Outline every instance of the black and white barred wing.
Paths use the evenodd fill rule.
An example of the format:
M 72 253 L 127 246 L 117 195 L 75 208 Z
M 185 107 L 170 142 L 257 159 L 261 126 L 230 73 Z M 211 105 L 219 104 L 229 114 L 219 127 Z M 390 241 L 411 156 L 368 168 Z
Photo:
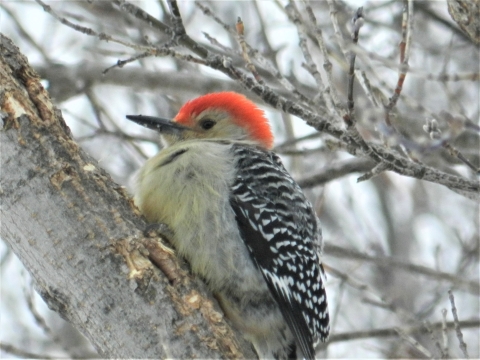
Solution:
M 238 160 L 236 180 L 233 185 L 231 203 L 243 238 L 254 262 L 260 269 L 275 300 L 279 305 L 281 311 L 305 358 L 314 358 L 314 344 L 319 340 L 327 340 L 329 329 L 329 321 L 325 291 L 321 275 L 320 263 L 316 250 L 319 233 L 317 222 L 313 209 L 300 188 L 284 168 L 279 158 L 273 153 L 247 146 L 234 146 Z

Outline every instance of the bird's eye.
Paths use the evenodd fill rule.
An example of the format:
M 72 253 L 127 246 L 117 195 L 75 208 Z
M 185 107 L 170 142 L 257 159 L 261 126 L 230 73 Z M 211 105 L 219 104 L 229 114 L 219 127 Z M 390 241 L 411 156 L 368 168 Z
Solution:
M 217 123 L 213 120 L 209 119 L 203 119 L 201 122 L 200 127 L 201 125 L 202 129 L 207 130 L 211 129 Z

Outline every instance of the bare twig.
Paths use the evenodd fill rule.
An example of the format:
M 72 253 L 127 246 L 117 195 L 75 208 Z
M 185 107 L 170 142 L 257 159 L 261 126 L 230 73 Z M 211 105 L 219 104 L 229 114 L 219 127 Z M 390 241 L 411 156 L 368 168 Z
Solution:
M 446 309 L 442 309 L 442 332 L 441 330 L 442 336 L 442 340 L 443 346 L 441 346 L 441 350 L 442 358 L 449 359 L 448 340 L 447 328 L 448 326 L 446 317 L 447 315 L 447 311 Z M 466 325 L 461 325 L 464 326 Z
M 296 144 L 303 141 L 319 138 L 322 135 L 317 132 L 315 132 L 308 135 L 306 135 L 302 137 L 298 137 L 294 139 L 289 139 L 275 147 L 274 152 L 279 152 L 283 151 L 283 149 Z
M 447 74 L 449 73 L 431 74 L 432 73 L 423 74 L 416 71 L 415 75 L 424 77 L 428 80 L 443 82 L 448 82 L 471 81 L 476 81 L 480 80 L 480 73 L 478 72 L 461 73 Z
M 314 37 L 315 41 L 321 52 L 323 57 L 323 67 L 327 75 L 327 79 L 328 85 L 325 90 L 324 95 L 325 100 L 327 104 L 333 103 L 334 113 L 339 111 L 336 109 L 341 109 L 340 104 L 339 97 L 337 93 L 336 87 L 333 81 L 332 68 L 333 68 L 332 64 L 330 60 L 330 56 L 325 45 L 323 37 L 322 31 L 317 24 L 317 20 L 314 13 L 308 0 L 303 0 L 307 2 L 305 2 L 306 9 L 310 22 L 314 29 Z
M 438 335 L 434 333 L 431 325 L 430 323 L 428 327 L 427 325 L 427 331 L 429 334 L 432 341 L 435 345 L 435 346 L 440 353 L 442 358 L 445 358 L 445 353 L 444 355 L 443 350 L 440 344 L 439 337 Z M 442 326 L 444 325 L 442 320 Z
M 296 98 L 301 100 L 303 103 L 311 105 L 314 103 L 304 95 L 286 78 L 282 75 L 278 69 L 273 66 L 271 62 L 263 57 L 258 51 L 254 49 L 245 41 L 248 51 L 249 56 L 256 60 L 260 65 L 274 77 L 278 80 L 283 87 L 289 91 L 291 91 Z M 210 17 L 219 24 L 228 32 L 233 36 L 237 36 L 236 30 L 235 30 L 229 25 L 225 23 L 211 11 L 208 7 L 201 3 L 195 0 L 195 5 L 202 10 L 205 15 Z
M 101 40 L 106 41 L 117 43 L 136 50 L 144 51 L 151 50 L 150 48 L 132 43 L 122 40 L 102 32 L 99 33 L 90 28 L 75 24 L 63 17 L 58 15 L 51 7 L 40 0 L 34 0 L 38 3 L 43 7 L 44 11 L 51 15 L 63 24 L 77 31 L 87 35 L 96 37 Z
M 476 173 L 480 173 L 480 168 L 477 167 L 473 164 L 455 147 L 445 140 L 442 144 L 450 153 L 451 155 L 456 157 L 457 158 L 462 162 L 465 164 Z
M 373 177 L 377 176 L 385 171 L 390 169 L 390 164 L 384 162 L 378 164 L 372 169 L 368 171 L 357 179 L 357 183 L 372 179 Z
M 203 33 L 204 35 L 211 44 L 217 47 L 223 51 L 224 52 L 231 55 L 236 54 L 233 49 L 230 48 L 222 44 L 215 38 L 209 35 L 208 33 L 204 32 Z
M 310 154 L 326 153 L 330 153 L 331 151 L 329 147 L 327 146 L 322 146 L 324 145 L 317 147 L 313 148 L 299 149 L 292 148 L 279 150 L 277 153 L 288 156 L 299 156 L 303 157 Z
M 326 266 L 328 272 L 339 278 L 352 287 L 364 293 L 370 297 L 362 299 L 365 303 L 369 303 L 382 309 L 388 310 L 397 315 L 398 319 L 402 322 L 415 323 L 420 323 L 423 328 L 429 327 L 429 324 L 419 322 L 417 315 L 409 312 L 400 307 L 393 301 L 386 296 L 378 293 L 367 284 L 357 280 L 350 273 L 346 273 L 330 267 Z M 400 335 L 402 335 L 402 328 L 396 326 L 392 329 Z M 410 340 L 407 335 L 405 340 Z
M 404 8 L 402 20 L 402 40 L 399 47 L 400 49 L 400 60 L 401 66 L 395 91 L 389 102 L 385 108 L 385 122 L 390 126 L 392 126 L 390 118 L 393 109 L 397 103 L 403 88 L 403 84 L 405 80 L 409 66 L 408 61 L 409 61 L 413 24 L 413 0 L 404 0 Z
M 20 358 L 33 359 L 54 359 L 58 358 L 58 356 L 52 357 L 48 355 L 44 354 L 40 354 L 34 353 L 20 349 L 19 348 L 12 345 L 1 342 L 0 343 L 0 349 L 5 352 L 11 354 Z
M 129 58 L 125 60 L 118 60 L 117 63 L 105 69 L 102 73 L 103 75 L 107 74 L 110 70 L 117 67 L 120 68 L 127 64 L 146 57 L 152 56 L 151 52 L 144 52 L 140 54 Z
M 80 142 L 94 139 L 100 136 L 110 136 L 119 139 L 131 142 L 132 141 L 139 141 L 148 142 L 153 144 L 157 144 L 159 142 L 149 137 L 137 135 L 132 135 L 126 134 L 121 131 L 111 131 L 107 130 L 97 129 L 94 133 L 87 135 L 77 137 L 76 139 Z M 147 158 L 145 153 L 141 152 L 142 158 Z
M 132 15 L 138 19 L 143 21 L 151 27 L 171 36 L 176 41 L 181 45 L 185 47 L 201 58 L 204 58 L 208 56 L 208 50 L 193 40 L 188 36 L 183 36 L 182 32 L 183 22 L 181 24 L 175 23 L 176 28 L 174 29 L 164 24 L 160 21 L 150 15 L 139 7 L 124 0 L 113 0 L 114 3 L 119 6 L 120 9 Z M 173 10 L 175 14 L 172 13 L 175 21 L 181 20 L 180 12 L 178 10 L 178 6 L 175 1 L 169 4 L 171 11 L 173 5 Z
M 442 139 L 440 130 L 438 126 L 438 122 L 434 119 L 427 118 L 426 123 L 423 127 L 424 131 L 427 132 L 432 140 L 439 140 L 442 146 L 449 151 L 451 155 L 456 157 L 470 168 L 476 173 L 480 173 L 480 169 L 474 165 L 456 148 L 447 140 L 447 138 Z M 452 124 L 454 120 L 451 115 L 444 112 L 444 116 L 451 120 Z M 459 130 L 454 129 L 453 134 L 459 132 Z
M 31 279 L 29 284 L 24 287 L 24 291 L 25 297 L 27 301 L 27 305 L 31 314 L 32 314 L 37 325 L 47 334 L 53 335 L 53 334 L 50 328 L 46 323 L 45 319 L 38 312 L 34 304 L 34 299 L 33 284 Z M 58 341 L 58 338 L 55 336 L 53 340 L 56 342 Z
M 23 39 L 27 40 L 41 55 L 47 63 L 51 63 L 50 57 L 47 53 L 44 48 L 37 43 L 24 28 L 18 19 L 15 15 L 8 7 L 4 5 L 7 2 L 0 4 L 0 6 L 9 16 L 12 20 L 16 27 L 18 31 L 21 35 Z
M 299 45 L 305 59 L 306 63 L 304 66 L 311 74 L 315 80 L 318 88 L 320 92 L 325 91 L 325 87 L 323 81 L 315 63 L 314 62 L 311 54 L 307 44 L 307 39 L 306 30 L 304 25 L 300 18 L 300 15 L 294 1 L 290 1 L 285 8 L 286 11 L 292 21 L 296 27 L 299 38 Z
M 258 83 L 263 85 L 265 83 L 258 73 L 253 63 L 252 62 L 248 53 L 248 48 L 245 40 L 244 33 L 244 24 L 241 18 L 238 17 L 236 25 L 236 29 L 237 33 L 238 41 L 241 47 L 243 57 L 246 63 L 246 68 L 251 72 L 255 79 Z
M 346 60 L 347 59 L 348 61 L 349 55 L 348 57 L 348 52 L 342 32 L 341 32 L 337 17 L 337 10 L 335 6 L 335 0 L 328 0 L 329 8 L 330 12 L 330 16 L 334 30 L 337 41 L 338 44 Z
M 348 127 L 354 126 L 355 122 L 354 106 L 353 91 L 355 75 L 355 64 L 356 54 L 351 50 L 350 55 L 349 77 L 347 95 L 347 105 L 348 113 L 343 117 Z M 363 11 L 363 7 L 359 7 L 356 11 L 352 19 L 352 42 L 356 45 L 358 42 L 358 37 L 360 29 L 364 23 Z
M 469 360 L 469 356 L 467 350 L 467 344 L 464 342 L 460 324 L 458 317 L 457 310 L 455 303 L 454 296 L 452 290 L 449 290 L 448 292 L 451 305 L 451 309 L 454 320 L 456 334 L 459 341 L 460 348 L 463 353 L 464 357 Z
M 462 73 L 446 73 L 442 72 L 434 74 L 427 72 L 422 68 L 412 67 L 409 64 L 408 69 L 408 74 L 434 81 L 448 82 L 471 81 L 477 81 L 480 77 L 480 73 L 474 71 Z M 360 45 L 351 43 L 347 44 L 344 43 L 344 49 L 348 52 L 352 51 L 358 56 L 362 58 L 366 64 L 375 60 L 377 65 L 383 66 L 393 70 L 401 71 L 404 66 L 403 63 L 399 63 L 389 58 L 368 50 Z
M 235 35 L 235 30 L 229 25 L 223 22 L 219 17 L 215 15 L 215 13 L 211 11 L 211 9 L 200 2 L 199 1 L 195 1 L 195 5 L 200 9 L 201 9 L 204 15 L 210 17 L 216 22 L 220 25 L 229 33 L 233 35 Z
M 375 164 L 371 159 L 367 158 L 361 158 L 359 159 L 355 158 L 333 164 L 322 169 L 322 171 L 310 177 L 304 178 L 297 181 L 299 185 L 303 188 L 310 188 L 322 185 L 328 182 L 353 173 L 358 172 L 363 172 L 367 171 L 372 168 Z
M 396 314 L 398 318 L 411 323 L 419 323 L 419 325 L 403 326 L 402 327 L 396 326 L 391 328 L 377 329 L 354 332 L 332 334 L 329 339 L 329 343 L 350 340 L 357 340 L 362 338 L 394 336 L 401 334 L 413 334 L 418 332 L 425 333 L 442 327 L 442 322 L 431 324 L 424 323 L 419 322 L 417 316 L 406 311 L 395 305 L 395 303 L 387 298 L 387 296 L 378 294 L 367 284 L 357 280 L 351 274 L 342 272 L 329 266 L 325 266 L 327 272 L 340 279 L 353 288 L 369 295 L 370 298 L 365 298 L 364 301 L 380 307 L 380 308 L 388 310 Z M 462 322 L 462 326 L 477 328 L 480 324 L 480 319 L 474 319 Z M 449 322 L 448 327 L 455 327 L 454 322 Z M 328 254 L 327 243 L 325 249 Z M 414 340 L 410 338 L 407 341 Z
M 36 324 L 42 329 L 45 334 L 49 336 L 53 343 L 56 343 L 59 347 L 64 349 L 66 353 L 69 353 L 71 349 L 70 349 L 63 344 L 60 338 L 59 334 L 55 334 L 52 330 L 47 324 L 45 318 L 39 313 L 35 304 L 35 300 L 34 296 L 35 294 L 33 284 L 33 280 L 28 277 L 28 282 L 23 289 L 28 308 L 35 321 Z M 15 350 L 15 348 L 11 346 L 10 350 Z
M 398 333 L 402 339 L 403 339 L 409 343 L 416 349 L 425 356 L 430 359 L 433 359 L 433 356 L 429 350 L 427 349 L 411 336 L 406 333 L 403 329 L 399 327 L 395 327 L 395 329 Z
M 324 247 L 325 253 L 329 256 L 354 259 L 358 260 L 367 261 L 382 266 L 394 267 L 414 273 L 430 277 L 434 279 L 452 282 L 456 287 L 464 289 L 469 292 L 478 295 L 480 294 L 480 284 L 475 281 L 471 281 L 467 280 L 462 277 L 453 274 L 437 271 L 427 267 L 406 262 L 389 257 L 371 256 L 352 249 L 347 249 L 327 242 Z
M 135 5 L 128 2 L 124 0 L 113 0 L 112 2 L 118 6 L 120 10 L 132 15 L 138 19 L 148 24 L 151 28 L 159 30 L 165 34 L 173 36 L 173 30 L 167 25 L 163 23 L 140 8 Z
M 186 31 L 183 22 L 180 11 L 178 7 L 178 4 L 176 0 L 167 0 L 168 3 L 172 17 L 173 27 L 173 35 L 174 37 L 178 37 L 179 40 L 184 36 L 186 35 Z
M 85 94 L 87 98 L 90 103 L 95 116 L 95 118 L 100 129 L 105 130 L 106 130 L 106 127 L 104 122 L 102 119 L 102 114 L 106 112 L 102 105 L 100 104 L 91 88 L 87 88 L 85 91 Z
M 334 333 L 330 335 L 328 343 L 330 343 L 363 339 L 378 337 L 385 337 L 398 336 L 398 332 L 393 328 L 381 328 L 377 329 L 372 329 L 360 331 L 340 333 Z M 413 334 L 418 333 L 422 334 L 428 332 L 423 324 L 419 326 L 408 326 L 402 327 L 403 331 L 408 334 Z M 464 328 L 476 328 L 480 326 L 480 320 L 466 320 L 459 323 Z M 439 330 L 443 328 L 444 324 L 443 322 L 438 322 L 436 323 L 430 324 L 431 330 Z M 445 325 L 445 331 L 452 330 L 454 329 L 454 322 L 447 322 Z

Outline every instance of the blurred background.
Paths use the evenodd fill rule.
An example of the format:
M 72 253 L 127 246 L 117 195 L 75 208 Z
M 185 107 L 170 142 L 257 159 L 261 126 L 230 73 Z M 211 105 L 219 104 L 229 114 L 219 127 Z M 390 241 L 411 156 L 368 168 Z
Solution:
M 275 149 L 314 205 L 323 227 L 325 247 L 323 259 L 327 274 L 327 289 L 333 329 L 330 342 L 318 348 L 318 357 L 341 358 L 465 358 L 465 354 L 453 326 L 452 306 L 448 291 L 452 291 L 469 357 L 480 358 L 479 204 L 443 186 L 383 171 L 365 182 L 356 180 L 374 167 L 370 160 L 351 156 L 345 144 L 308 126 L 303 120 L 268 107 L 258 97 L 218 71 L 180 57 L 146 55 L 143 49 L 170 43 L 172 37 L 138 19 L 119 5 L 123 1 L 51 1 L 46 3 L 61 18 L 88 29 L 122 40 L 127 46 L 88 35 L 63 24 L 36 1 L 1 1 L 0 6 L 0 31 L 12 39 L 40 75 L 56 106 L 60 109 L 77 142 L 105 168 L 119 184 L 131 189 L 132 175 L 163 146 L 155 133 L 126 121 L 125 114 L 147 114 L 171 118 L 185 101 L 209 92 L 231 90 L 244 93 L 266 111 L 276 135 Z M 262 0 L 254 1 L 178 2 L 188 36 L 214 53 L 227 57 L 235 66 L 247 71 L 235 25 L 240 16 L 253 63 L 264 82 L 290 100 L 304 102 L 311 110 L 341 123 L 340 113 L 347 107 L 349 62 L 348 51 L 356 50 L 354 97 L 357 128 L 365 140 L 398 150 L 400 154 L 444 172 L 478 181 L 480 96 L 479 91 L 480 60 L 478 42 L 451 18 L 446 1 L 327 1 L 295 2 Z M 4 242 L 0 243 L 1 296 L 0 311 L 0 357 L 5 358 L 80 358 L 99 357 L 86 339 L 47 307 L 34 290 L 29 274 Z M 385 124 L 385 108 L 393 94 L 400 74 L 401 40 L 405 38 L 406 14 L 410 16 L 409 68 L 398 104 L 392 109 L 390 119 L 394 134 Z M 167 2 L 147 0 L 132 3 L 167 25 L 172 25 Z M 359 6 L 363 6 L 364 25 L 360 28 L 358 46 L 352 47 L 351 18 Z M 440 136 L 451 148 L 441 147 L 433 134 Z M 175 46 L 179 54 L 192 54 L 185 47 Z M 323 83 L 313 76 L 312 65 L 316 66 Z M 312 59 L 305 58 L 305 45 Z M 414 12 L 405 10 L 410 3 Z

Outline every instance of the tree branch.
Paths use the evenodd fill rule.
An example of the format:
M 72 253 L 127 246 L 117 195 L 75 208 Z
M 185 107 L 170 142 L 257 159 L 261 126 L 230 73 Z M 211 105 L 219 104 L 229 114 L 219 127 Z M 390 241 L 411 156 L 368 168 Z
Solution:
M 3 125 L 0 137 L 2 146 L 1 211 L 2 220 L 1 237 L 6 240 L 34 278 L 36 289 L 50 307 L 80 330 L 93 344 L 101 356 L 125 358 L 178 358 L 255 357 L 249 345 L 242 340 L 238 342 L 229 326 L 224 322 L 222 313 L 201 282 L 188 277 L 186 267 L 173 258 L 179 269 L 174 287 L 152 264 L 148 258 L 159 259 L 157 251 L 163 251 L 161 246 L 152 249 L 151 239 L 145 239 L 141 231 L 146 225 L 123 188 L 114 183 L 93 158 L 85 154 L 71 138 L 70 131 L 63 121 L 60 111 L 53 106 L 37 75 L 9 39 L 0 34 L 0 97 Z
M 360 331 L 340 333 L 332 334 L 329 338 L 329 343 L 348 341 L 371 338 L 374 337 L 383 337 L 398 336 L 398 331 L 394 328 L 381 328 L 377 329 L 372 329 Z M 448 322 L 444 324 L 442 321 L 437 323 L 429 324 L 428 326 L 430 330 L 440 330 L 445 325 L 447 330 L 454 330 L 455 325 L 454 322 Z M 416 333 L 425 334 L 428 332 L 426 326 L 408 326 L 401 329 L 408 334 Z M 480 326 L 480 320 L 476 319 L 460 321 L 459 324 L 462 328 L 476 328 Z
M 329 256 L 354 259 L 373 263 L 380 266 L 394 267 L 433 278 L 437 280 L 449 281 L 457 287 L 477 295 L 480 295 L 480 284 L 476 281 L 465 279 L 456 275 L 444 272 L 437 271 L 427 267 L 406 262 L 390 257 L 371 256 L 352 249 L 346 249 L 342 247 L 328 243 L 324 247 L 325 254 Z

